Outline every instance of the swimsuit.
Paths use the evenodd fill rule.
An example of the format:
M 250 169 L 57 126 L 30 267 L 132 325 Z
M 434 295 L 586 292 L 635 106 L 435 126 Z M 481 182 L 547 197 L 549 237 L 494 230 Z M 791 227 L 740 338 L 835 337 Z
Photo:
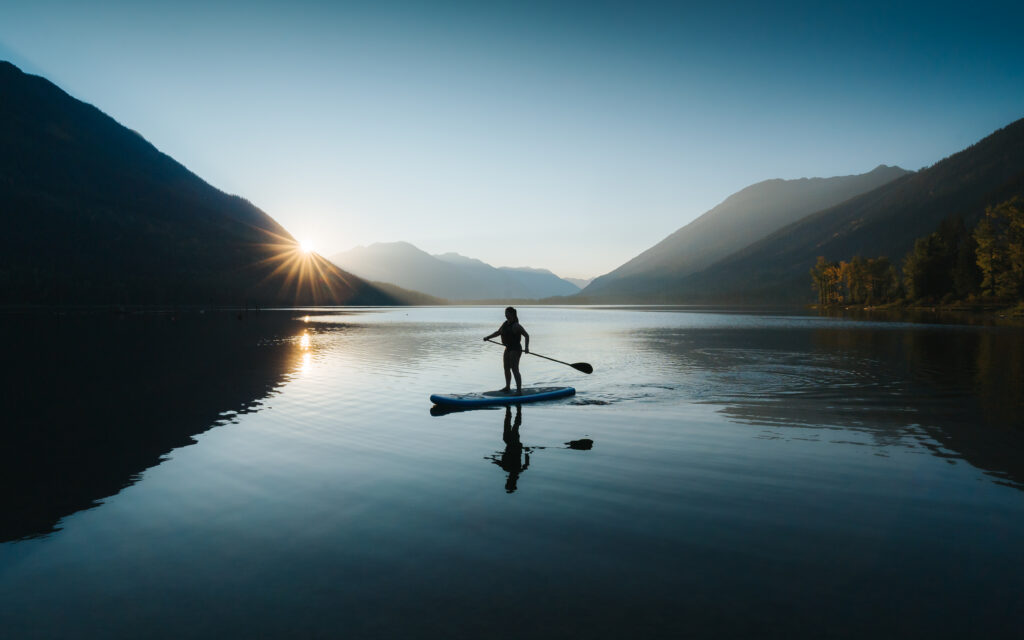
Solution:
M 520 343 L 520 339 L 521 335 L 518 329 L 519 327 L 518 323 L 511 323 L 507 321 L 502 324 L 499 331 L 502 344 L 509 350 L 518 351 L 522 351 L 522 347 Z

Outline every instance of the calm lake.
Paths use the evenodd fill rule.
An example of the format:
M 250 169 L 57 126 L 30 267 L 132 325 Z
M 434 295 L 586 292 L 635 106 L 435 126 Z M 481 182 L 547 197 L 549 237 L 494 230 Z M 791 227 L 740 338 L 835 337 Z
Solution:
M 2 318 L 6 335 L 0 531 L 0 635 L 5 638 L 276 637 L 328 638 L 715 637 L 997 637 L 1019 632 L 1024 589 L 1024 328 L 872 321 L 793 314 L 753 314 L 660 309 L 523 307 L 519 316 L 537 353 L 595 366 L 592 376 L 527 354 L 522 361 L 524 385 L 575 385 L 577 396 L 548 403 L 431 415 L 431 393 L 478 391 L 502 387 L 501 348 L 481 341 L 504 320 L 501 308 L 318 309 L 283 311 Z

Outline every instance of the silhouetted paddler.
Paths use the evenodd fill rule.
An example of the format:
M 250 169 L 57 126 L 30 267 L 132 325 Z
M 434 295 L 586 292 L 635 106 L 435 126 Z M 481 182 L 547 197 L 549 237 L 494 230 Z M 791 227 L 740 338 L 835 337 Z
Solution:
M 486 341 L 498 336 L 505 347 L 503 358 L 504 373 L 506 383 L 502 391 L 510 391 L 511 378 L 514 374 L 517 387 L 517 392 L 521 392 L 522 384 L 521 375 L 519 369 L 519 363 L 523 353 L 529 353 L 529 345 L 530 339 L 529 335 L 519 322 L 516 309 L 510 306 L 505 309 L 506 320 L 497 331 L 483 338 Z M 520 337 L 526 337 L 525 350 L 520 343 Z

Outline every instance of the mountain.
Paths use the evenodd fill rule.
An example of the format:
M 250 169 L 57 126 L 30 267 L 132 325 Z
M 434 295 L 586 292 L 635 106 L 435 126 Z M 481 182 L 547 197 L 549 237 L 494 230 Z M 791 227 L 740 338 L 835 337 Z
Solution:
M 401 300 L 334 266 L 318 255 L 301 253 L 294 238 L 270 216 L 240 197 L 222 193 L 93 106 L 76 100 L 43 78 L 26 74 L 8 62 L 0 62 L 0 221 L 0 305 L 177 304 L 395 304 Z
M 420 292 L 403 288 L 387 282 L 377 281 L 369 282 L 373 287 L 398 300 L 404 305 L 435 306 L 450 304 L 448 300 Z
M 461 298 L 461 292 L 468 287 L 479 287 L 478 283 L 464 277 L 458 267 L 438 260 L 407 242 L 373 244 L 368 247 L 360 247 L 329 257 L 333 263 L 368 280 L 388 282 L 407 289 L 412 289 L 452 300 Z
M 747 187 L 729 197 L 720 204 L 613 271 L 596 279 L 583 290 L 583 296 L 637 299 L 660 295 L 673 289 L 680 281 L 781 228 L 819 210 L 829 207 L 876 188 L 908 173 L 905 169 L 882 165 L 865 174 L 826 178 L 807 178 L 795 180 L 767 180 Z
M 392 242 L 362 246 L 331 256 L 330 260 L 340 267 L 369 280 L 393 283 L 398 286 L 454 301 L 509 299 L 533 299 L 578 293 L 579 288 L 546 270 L 527 268 L 494 267 L 482 261 L 455 253 L 432 255 L 406 242 Z
M 858 254 L 866 257 L 887 256 L 897 265 L 912 248 L 914 240 L 935 230 L 941 221 L 951 216 L 960 216 L 970 225 L 982 216 L 986 207 L 1024 194 L 1024 118 L 995 132 L 974 145 L 916 173 L 905 176 L 869 192 L 806 217 L 745 248 L 701 272 L 689 276 L 664 293 L 681 300 L 709 302 L 810 302 L 812 297 L 808 274 L 818 255 L 830 260 L 847 260 Z
M 526 289 L 531 293 L 530 297 L 544 298 L 548 297 L 578 294 L 581 288 L 567 279 L 560 278 L 548 270 L 528 267 L 498 267 L 499 271 L 503 272 L 506 276 Z
M 497 290 L 507 292 L 497 296 L 486 296 L 492 298 L 539 298 L 577 294 L 580 288 L 568 281 L 557 276 L 547 269 L 524 267 L 497 267 L 497 274 L 494 267 L 480 260 L 463 256 L 457 253 L 450 252 L 443 254 L 436 254 L 432 257 L 451 264 L 462 266 L 468 273 L 472 273 L 486 283 L 489 291 Z
M 588 286 L 596 278 L 562 278 L 565 280 L 576 286 L 581 290 Z

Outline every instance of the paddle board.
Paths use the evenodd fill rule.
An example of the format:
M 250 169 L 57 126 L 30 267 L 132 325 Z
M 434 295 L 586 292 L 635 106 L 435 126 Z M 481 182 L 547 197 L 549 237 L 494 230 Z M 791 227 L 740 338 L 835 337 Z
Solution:
M 479 393 L 449 394 L 435 394 L 430 396 L 430 401 L 438 405 L 469 407 L 513 404 L 533 402 L 558 398 L 574 395 L 576 391 L 571 387 L 524 387 L 520 394 L 514 390 L 507 392 L 498 390 Z

